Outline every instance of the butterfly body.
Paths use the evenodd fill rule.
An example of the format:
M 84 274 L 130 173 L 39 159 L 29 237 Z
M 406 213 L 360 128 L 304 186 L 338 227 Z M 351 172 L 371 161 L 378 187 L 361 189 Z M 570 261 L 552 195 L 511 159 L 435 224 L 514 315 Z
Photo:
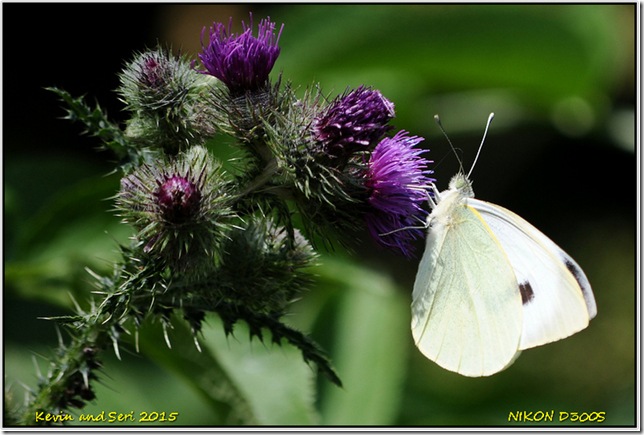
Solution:
M 516 359 L 522 350 L 564 338 L 585 328 L 596 313 L 595 299 L 586 276 L 574 260 L 546 236 L 522 218 L 507 209 L 475 198 L 470 180 L 460 172 L 453 177 L 447 190 L 440 192 L 434 188 L 434 199 L 429 201 L 433 209 L 428 217 L 426 248 L 420 263 L 414 286 L 412 308 L 412 334 L 419 350 L 427 357 L 446 369 L 468 376 L 487 376 L 505 369 Z

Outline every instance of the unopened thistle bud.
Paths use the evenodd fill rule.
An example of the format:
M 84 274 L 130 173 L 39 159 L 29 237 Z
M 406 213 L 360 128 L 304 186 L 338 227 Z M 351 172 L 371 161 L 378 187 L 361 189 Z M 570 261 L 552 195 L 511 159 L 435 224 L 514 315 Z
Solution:
M 190 145 L 199 144 L 214 134 L 214 129 L 208 117 L 212 115 L 212 110 L 207 102 L 210 86 L 207 79 L 195 72 L 186 58 L 173 56 L 168 50 L 159 48 L 138 54 L 133 61 L 129 62 L 119 76 L 121 84 L 117 90 L 121 100 L 133 115 L 126 131 L 128 137 L 144 146 L 163 149 L 171 154 Z
M 198 273 L 201 266 L 214 265 L 214 257 L 229 228 L 230 217 L 234 216 L 229 206 L 230 197 L 227 192 L 226 184 L 218 165 L 208 153 L 206 149 L 201 147 L 193 147 L 171 162 L 162 161 L 154 165 L 144 164 L 122 179 L 120 192 L 117 197 L 117 207 L 124 221 L 133 224 L 138 231 L 136 239 L 142 247 L 144 253 L 160 258 L 178 271 L 184 271 L 191 267 Z
M 188 90 L 194 80 L 190 67 L 163 49 L 157 49 L 140 53 L 130 62 L 125 67 L 119 76 L 121 82 L 118 92 L 127 109 L 134 112 L 143 111 L 154 111 L 160 109 L 181 106 Z

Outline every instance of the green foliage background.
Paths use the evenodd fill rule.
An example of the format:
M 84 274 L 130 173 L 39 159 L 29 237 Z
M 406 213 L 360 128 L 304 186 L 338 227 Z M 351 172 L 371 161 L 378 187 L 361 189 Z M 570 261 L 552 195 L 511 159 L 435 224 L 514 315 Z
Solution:
M 566 249 L 586 271 L 595 293 L 599 314 L 585 331 L 565 340 L 525 352 L 512 367 L 493 377 L 470 379 L 445 371 L 423 357 L 414 346 L 409 328 L 411 291 L 422 244 L 415 260 L 407 260 L 378 248 L 364 236 L 347 254 L 340 247 L 323 255 L 315 288 L 294 306 L 287 322 L 308 332 L 327 349 L 344 384 L 343 390 L 313 375 L 296 349 L 249 341 L 242 326 L 227 340 L 217 318 L 209 317 L 200 354 L 180 321 L 170 335 L 173 349 L 166 348 L 159 324 L 146 325 L 140 340 L 141 352 L 122 352 L 123 361 L 108 356 L 95 402 L 81 412 L 180 412 L 174 425 L 289 425 L 507 426 L 510 411 L 605 412 L 603 427 L 636 424 L 636 303 L 635 270 L 636 244 L 635 75 L 634 71 L 635 5 L 253 5 L 29 5 L 3 4 L 4 50 L 3 142 L 4 196 L 4 288 L 3 297 L 5 390 L 20 403 L 24 385 L 35 385 L 34 359 L 42 371 L 57 341 L 54 325 L 36 317 L 70 313 L 73 298 L 84 304 L 93 288 L 85 267 L 104 272 L 116 257 L 115 241 L 126 241 L 130 230 L 108 211 L 119 183 L 108 154 L 91 150 L 98 142 L 78 136 L 78 127 L 55 119 L 63 114 L 54 97 L 42 88 L 57 85 L 76 95 L 96 96 L 116 120 L 123 116 L 115 97 L 116 73 L 133 52 L 162 42 L 196 55 L 202 26 L 233 16 L 235 30 L 252 9 L 257 21 L 266 15 L 285 26 L 280 43 L 282 50 L 274 71 L 303 88 L 317 81 L 330 96 L 363 84 L 374 86 L 396 104 L 396 127 L 426 137 L 439 187 L 444 189 L 458 164 L 431 117 L 438 112 L 467 169 L 472 163 L 489 111 L 497 114 L 474 174 L 476 197 L 506 206 L 528 219 Z M 226 141 L 210 143 L 212 151 L 228 157 Z M 30 37 L 19 24 L 26 22 L 36 23 Z M 71 20 L 80 14 L 89 22 Z

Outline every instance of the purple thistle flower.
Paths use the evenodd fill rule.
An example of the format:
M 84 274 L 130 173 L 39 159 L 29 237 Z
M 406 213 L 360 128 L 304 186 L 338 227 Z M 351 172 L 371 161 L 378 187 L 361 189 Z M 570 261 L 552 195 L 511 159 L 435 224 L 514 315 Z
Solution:
M 203 40 L 206 27 L 203 28 L 201 38 L 202 52 L 198 55 L 206 70 L 200 73 L 212 75 L 222 81 L 233 94 L 241 94 L 248 90 L 255 90 L 265 85 L 269 75 L 280 52 L 280 48 L 277 46 L 284 24 L 275 38 L 275 23 L 271 22 L 269 18 L 261 20 L 258 27 L 258 37 L 253 37 L 252 32 L 253 23 L 251 13 L 249 26 L 242 22 L 243 32 L 239 35 L 231 33 L 232 17 L 227 28 L 221 23 L 215 22 L 209 32 L 209 41 L 206 47 Z
M 394 117 L 394 104 L 383 96 L 379 91 L 368 88 L 364 86 L 360 87 L 335 99 L 326 109 L 323 113 L 314 120 L 313 128 L 317 140 L 322 143 L 327 153 L 336 157 L 343 155 L 348 155 L 360 149 L 365 149 L 380 139 L 391 127 L 387 125 L 388 121 Z
M 424 139 L 416 136 L 408 136 L 407 132 L 401 130 L 393 137 L 384 139 L 374 148 L 369 161 L 365 184 L 370 193 L 368 201 L 371 208 L 365 216 L 368 229 L 373 238 L 382 245 L 399 249 L 405 256 L 410 257 L 413 250 L 412 241 L 425 235 L 422 229 L 405 227 L 417 227 L 424 222 L 427 213 L 421 206 L 427 199 L 426 187 L 435 180 L 426 176 L 433 172 L 427 169 L 427 165 L 432 162 L 420 156 L 426 150 L 414 147 Z

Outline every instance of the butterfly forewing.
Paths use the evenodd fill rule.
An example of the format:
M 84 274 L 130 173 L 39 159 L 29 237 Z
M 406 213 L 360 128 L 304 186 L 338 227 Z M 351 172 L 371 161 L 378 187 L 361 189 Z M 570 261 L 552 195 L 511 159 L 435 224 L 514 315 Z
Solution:
M 523 329 L 520 348 L 525 349 L 555 341 L 569 336 L 585 328 L 590 320 L 597 313 L 594 297 L 586 276 L 574 260 L 546 236 L 526 221 L 514 213 L 502 207 L 479 200 L 470 199 L 469 204 L 477 210 L 492 230 L 508 257 L 517 279 L 522 297 L 524 314 Z

